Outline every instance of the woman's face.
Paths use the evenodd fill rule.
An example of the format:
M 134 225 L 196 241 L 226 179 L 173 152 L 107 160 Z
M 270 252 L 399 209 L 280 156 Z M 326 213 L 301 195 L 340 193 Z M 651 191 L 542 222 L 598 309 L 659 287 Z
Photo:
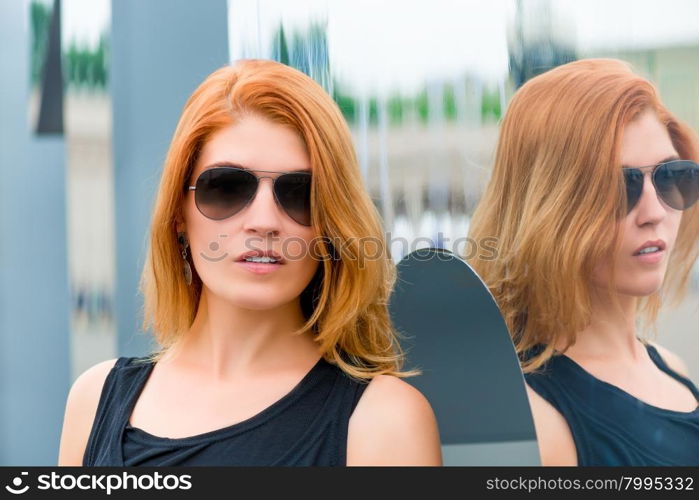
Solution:
M 199 211 L 195 203 L 195 190 L 186 194 L 183 211 L 185 225 L 177 228 L 186 232 L 194 266 L 208 292 L 240 307 L 259 310 L 277 307 L 297 299 L 314 275 L 319 263 L 308 250 L 314 235 L 314 228 L 297 223 L 275 201 L 272 179 L 263 177 L 259 182 L 254 199 L 239 212 L 223 220 L 213 220 L 206 217 Z M 255 115 L 247 115 L 235 123 L 214 133 L 204 145 L 189 181 L 189 185 L 194 185 L 200 173 L 216 164 L 229 163 L 252 170 L 255 175 L 277 177 L 278 173 L 257 172 L 256 170 L 287 172 L 311 169 L 309 157 L 304 143 L 299 135 L 291 129 Z M 276 252 L 282 259 L 281 263 L 257 263 L 241 260 L 243 254 L 257 249 Z
M 646 168 L 642 195 L 638 202 L 618 226 L 622 239 L 621 248 L 613 261 L 616 268 L 616 292 L 637 297 L 650 295 L 658 290 L 662 284 L 665 274 L 669 256 L 673 249 L 681 219 L 682 212 L 670 207 L 658 197 L 650 177 L 652 172 Z M 646 111 L 624 128 L 620 154 L 622 166 L 629 167 L 638 167 L 654 165 L 678 157 L 665 126 L 661 123 L 654 112 Z M 611 276 L 610 263 L 608 259 L 600 263 L 593 273 L 593 284 L 605 289 Z M 661 239 L 664 250 L 642 255 L 637 254 L 638 250 L 649 242 L 654 242 Z

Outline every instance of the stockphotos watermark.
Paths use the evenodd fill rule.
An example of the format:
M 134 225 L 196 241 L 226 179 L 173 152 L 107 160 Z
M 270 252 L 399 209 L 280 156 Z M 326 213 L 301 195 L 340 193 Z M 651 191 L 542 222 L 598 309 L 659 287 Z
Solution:
M 191 475 L 185 474 L 162 474 L 158 472 L 137 475 L 126 472 L 111 474 L 77 474 L 53 472 L 36 476 L 36 485 L 30 486 L 28 479 L 30 473 L 22 471 L 20 475 L 13 478 L 10 484 L 5 486 L 6 491 L 18 496 L 33 490 L 53 491 L 64 490 L 85 490 L 105 492 L 109 496 L 113 491 L 126 490 L 140 491 L 157 490 L 188 490 L 192 488 Z
M 498 258 L 498 237 L 486 237 L 477 240 L 469 237 L 462 237 L 452 240 L 439 231 L 434 239 L 427 237 L 420 237 L 409 240 L 404 237 L 393 237 L 388 232 L 385 239 L 374 237 L 353 237 L 347 238 L 320 236 L 308 240 L 297 236 L 284 237 L 274 236 L 266 238 L 260 237 L 249 237 L 245 239 L 245 253 L 252 251 L 263 251 L 274 248 L 284 261 L 302 260 L 310 258 L 317 260 L 359 260 L 361 269 L 365 261 L 384 259 L 388 257 L 389 248 L 392 253 L 404 256 L 418 250 L 433 248 L 445 249 L 452 254 L 466 260 L 477 259 L 491 261 Z M 209 242 L 205 249 L 199 252 L 200 257 L 210 262 L 219 262 L 229 258 L 230 254 L 225 249 L 225 240 L 232 236 L 228 234 L 219 234 L 216 238 Z M 432 258 L 426 252 L 424 258 Z

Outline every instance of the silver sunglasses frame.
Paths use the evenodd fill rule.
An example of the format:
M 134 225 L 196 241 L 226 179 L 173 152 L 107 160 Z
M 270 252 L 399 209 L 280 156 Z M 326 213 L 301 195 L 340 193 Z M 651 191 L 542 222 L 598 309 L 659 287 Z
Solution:
M 206 169 L 200 173 L 195 182 L 195 185 L 188 185 L 188 191 L 196 191 L 196 184 L 201 175 L 210 170 L 217 169 L 226 169 L 250 172 L 261 172 L 282 174 L 277 176 L 258 176 L 253 174 L 258 180 L 258 187 L 261 180 L 265 178 L 272 179 L 273 185 L 273 192 L 275 201 L 285 214 L 295 222 L 303 226 L 309 227 L 313 224 L 303 224 L 292 217 L 291 216 L 280 202 L 274 189 L 274 184 L 281 175 L 290 174 L 298 174 L 305 175 L 312 178 L 311 172 L 307 171 L 273 171 L 257 169 L 250 169 L 232 165 L 218 165 Z M 235 213 L 222 219 L 212 219 L 203 213 L 197 204 L 197 207 L 204 216 L 213 220 L 223 220 L 236 214 Z M 254 199 L 254 195 L 243 207 L 244 208 Z M 257 193 L 257 187 L 255 193 Z

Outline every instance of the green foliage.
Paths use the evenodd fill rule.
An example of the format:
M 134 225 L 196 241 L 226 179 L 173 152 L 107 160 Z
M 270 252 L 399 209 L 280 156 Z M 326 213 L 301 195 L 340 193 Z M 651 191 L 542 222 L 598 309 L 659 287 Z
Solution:
M 421 123 L 427 123 L 428 120 L 429 110 L 427 91 L 423 89 L 416 97 L 414 100 L 415 110 L 416 108 L 418 118 Z
M 375 125 L 378 123 L 378 102 L 377 98 L 373 97 L 369 99 L 368 112 L 368 118 L 370 124 Z
M 108 51 L 106 36 L 102 34 L 96 49 L 92 50 L 86 47 L 80 47 L 73 41 L 64 55 L 64 62 L 66 81 L 69 85 L 80 87 L 95 88 L 106 88 L 108 72 L 107 49 Z
M 386 101 L 388 120 L 391 125 L 400 125 L 407 119 L 409 110 L 414 110 L 420 123 L 427 124 L 429 119 L 430 105 L 426 89 L 425 88 L 412 97 L 404 97 L 397 93 L 390 95 Z M 495 88 L 491 89 L 486 88 L 482 96 L 480 112 L 483 122 L 498 122 L 501 117 L 501 104 L 499 90 Z M 347 121 L 353 125 L 359 119 L 359 103 L 357 99 L 341 90 L 341 85 L 335 82 L 333 88 L 333 98 L 338 105 Z M 456 89 L 453 84 L 446 83 L 442 90 L 442 120 L 450 122 L 456 121 L 458 117 L 456 101 Z M 378 100 L 375 96 L 368 99 L 369 124 L 374 125 L 378 124 Z
M 74 40 L 63 54 L 63 72 L 66 86 L 105 89 L 108 79 L 108 38 L 106 34 L 102 34 L 96 48 L 78 46 Z M 52 9 L 44 3 L 33 0 L 30 4 L 31 42 L 31 81 L 34 86 L 40 84 L 45 59 L 52 14 Z
M 46 51 L 52 12 L 50 7 L 40 2 L 32 1 L 30 5 L 31 43 L 30 80 L 34 86 L 40 82 Z
M 501 116 L 501 104 L 500 93 L 498 89 L 491 89 L 485 88 L 483 92 L 481 103 L 481 117 L 483 122 L 491 121 L 496 122 L 500 120 Z
M 445 120 L 450 121 L 456 120 L 457 116 L 455 90 L 453 84 L 446 84 L 444 87 L 443 96 L 444 116 Z M 463 89 L 460 90 L 463 92 Z
M 290 64 L 289 50 L 286 38 L 284 31 L 283 25 L 280 23 L 279 27 L 273 38 L 272 51 L 272 59 L 282 63 L 286 65 Z
M 355 123 L 357 116 L 357 102 L 353 97 L 342 92 L 338 84 L 334 82 L 333 89 L 333 94 L 332 96 L 343 114 L 344 118 L 350 123 Z
M 389 121 L 393 125 L 397 125 L 402 123 L 405 119 L 406 109 L 410 104 L 409 102 L 405 100 L 399 95 L 394 95 L 388 98 L 387 105 L 387 109 Z

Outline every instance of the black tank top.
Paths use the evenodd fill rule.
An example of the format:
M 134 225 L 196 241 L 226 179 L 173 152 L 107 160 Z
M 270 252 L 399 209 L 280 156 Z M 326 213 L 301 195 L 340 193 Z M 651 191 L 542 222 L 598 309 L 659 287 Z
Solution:
M 578 464 L 584 466 L 699 466 L 699 406 L 689 413 L 661 408 L 645 403 L 616 386 L 598 379 L 567 356 L 558 354 L 545 363 L 542 370 L 524 375 L 527 383 L 563 415 L 571 431 L 577 451 Z M 649 355 L 658 368 L 687 387 L 699 403 L 699 391 L 693 383 L 670 368 L 651 344 L 645 344 Z M 532 349 L 531 354 L 539 353 L 543 346 Z
M 346 449 L 349 418 L 367 384 L 351 378 L 340 369 L 321 358 L 296 386 L 282 398 L 252 417 L 227 427 L 185 438 L 168 438 L 155 436 L 129 424 L 129 419 L 138 397 L 154 365 L 145 358 L 120 357 L 106 378 L 83 459 L 83 466 L 232 466 L 236 465 L 253 466 L 346 466 Z

